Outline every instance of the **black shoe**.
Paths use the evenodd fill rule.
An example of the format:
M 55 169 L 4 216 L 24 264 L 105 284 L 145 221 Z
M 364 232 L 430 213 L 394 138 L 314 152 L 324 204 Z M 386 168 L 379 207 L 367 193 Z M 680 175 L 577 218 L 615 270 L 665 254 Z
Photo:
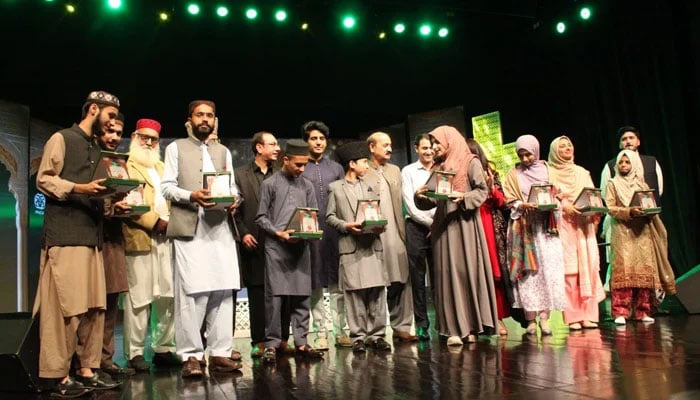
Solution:
M 417 330 L 417 332 L 416 336 L 418 337 L 419 341 L 429 341 L 430 337 L 428 328 L 420 327 Z
M 134 369 L 138 372 L 142 372 L 149 371 L 150 367 L 151 366 L 147 363 L 142 355 L 138 355 L 129 360 L 129 366 Z
M 100 370 L 112 376 L 132 376 L 137 372 L 132 368 L 127 367 L 123 368 L 117 364 L 110 360 L 111 361 L 103 362 L 100 367 Z
M 93 388 L 86 387 L 81 383 L 75 380 L 71 377 L 68 377 L 68 380 L 64 383 L 60 383 L 61 379 L 58 379 L 55 384 L 50 385 L 47 389 L 49 393 L 49 397 L 54 398 L 75 398 L 80 397 L 88 393 L 92 392 Z
M 94 371 L 93 376 L 89 377 L 85 377 L 78 375 L 75 376 L 76 381 L 82 383 L 86 387 L 91 388 L 95 390 L 108 390 L 113 389 L 119 387 L 121 383 L 113 381 L 111 377 L 107 374 L 100 374 L 99 371 Z
M 165 352 L 163 353 L 155 353 L 152 359 L 152 363 L 157 366 L 162 367 L 178 367 L 182 365 L 182 361 L 177 355 L 171 352 Z
M 382 338 L 378 338 L 378 339 L 371 341 L 367 343 L 368 347 L 369 347 L 377 351 L 389 351 L 391 350 L 391 346 Z
M 275 363 L 277 358 L 277 351 L 274 347 L 269 347 L 265 349 L 265 350 L 262 357 L 264 362 L 267 363 Z
M 352 348 L 353 353 L 365 353 L 366 351 L 366 346 L 363 340 L 359 339 L 353 343 Z

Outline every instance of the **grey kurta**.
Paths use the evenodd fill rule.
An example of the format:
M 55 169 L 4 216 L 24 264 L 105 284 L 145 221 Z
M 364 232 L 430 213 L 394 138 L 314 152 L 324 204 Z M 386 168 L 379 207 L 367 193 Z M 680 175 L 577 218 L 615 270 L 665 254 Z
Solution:
M 278 171 L 271 177 L 262 182 L 260 197 L 260 202 L 256 219 L 256 223 L 267 235 L 265 242 L 266 268 L 265 285 L 270 294 L 274 296 L 290 295 L 297 296 L 311 296 L 311 280 L 310 255 L 308 243 L 303 240 L 296 243 L 286 243 L 277 238 L 275 232 L 284 230 L 296 207 L 318 207 L 312 183 L 301 177 L 296 178 L 285 175 L 283 171 Z
M 496 299 L 486 239 L 481 224 L 478 207 L 486 200 L 488 191 L 481 165 L 477 159 L 473 159 L 469 165 L 464 200 L 461 204 L 443 200 L 438 201 L 433 224 L 431 228 L 435 271 L 434 287 L 437 331 L 442 335 L 465 337 L 469 335 L 483 332 L 485 327 L 495 327 L 497 316 Z M 432 201 L 416 198 L 416 203 L 420 209 L 427 209 Z
M 389 284 L 387 272 L 383 265 L 382 245 L 379 235 L 373 234 L 354 235 L 346 231 L 345 224 L 354 221 L 358 199 L 376 199 L 377 190 L 369 190 L 369 185 L 361 181 L 353 183 L 343 179 L 330 183 L 326 221 L 329 226 L 340 232 L 339 244 L 340 256 L 339 285 L 342 290 L 354 290 L 380 286 L 385 286 Z

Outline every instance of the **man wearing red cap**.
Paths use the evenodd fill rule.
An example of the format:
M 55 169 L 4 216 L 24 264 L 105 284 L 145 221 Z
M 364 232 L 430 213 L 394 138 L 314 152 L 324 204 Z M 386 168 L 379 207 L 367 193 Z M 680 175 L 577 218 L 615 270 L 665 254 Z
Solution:
M 149 325 L 153 327 L 151 331 L 151 345 L 154 352 L 153 363 L 160 366 L 179 365 L 179 360 L 175 355 L 175 343 L 172 270 L 169 243 L 165 236 L 170 213 L 168 205 L 161 191 L 160 185 L 163 174 L 164 164 L 160 159 L 159 138 L 162 124 L 152 119 L 139 119 L 131 136 L 129 158 L 127 165 L 130 178 L 145 182 L 143 193 L 144 204 L 150 206 L 150 210 L 141 215 L 125 221 L 124 230 L 127 270 L 129 290 L 124 302 L 124 351 L 131 367 L 139 371 L 147 371 L 150 367 L 144 358 L 144 348 Z
M 34 307 L 34 314 L 39 313 L 40 334 L 39 377 L 49 381 L 52 397 L 75 397 L 94 389 L 107 389 L 119 385 L 106 382 L 97 370 L 100 366 L 105 312 L 105 277 L 101 250 L 103 242 L 102 226 L 104 209 L 103 201 L 92 196 L 105 194 L 109 189 L 102 185 L 104 179 L 92 180 L 93 164 L 100 157 L 100 148 L 94 142 L 95 133 L 106 131 L 118 117 L 119 100 L 108 92 L 96 91 L 90 93 L 83 107 L 81 122 L 52 135 L 46 143 L 37 175 L 37 187 L 46 197 L 38 287 Z M 81 364 L 74 379 L 69 374 L 70 362 L 76 352 Z
M 215 104 L 207 100 L 197 100 L 190 103 L 187 124 L 189 137 L 176 140 L 166 148 L 164 170 L 161 185 L 164 197 L 171 202 L 170 217 L 165 235 L 173 241 L 173 255 L 176 338 L 177 353 L 183 362 L 182 376 L 186 378 L 203 377 L 200 360 L 204 358 L 205 351 L 209 353 L 209 370 L 217 372 L 232 372 L 241 368 L 241 362 L 231 359 L 234 318 L 235 293 L 240 287 L 240 276 L 236 245 L 229 220 L 230 214 L 235 212 L 236 202 L 228 210 L 212 209 L 216 204 L 209 190 L 203 188 L 204 179 L 203 173 L 230 173 L 229 192 L 238 198 L 238 190 L 234 182 L 231 153 L 225 146 L 208 138 L 214 129 L 215 119 Z M 207 349 L 205 349 L 200 330 L 204 322 Z

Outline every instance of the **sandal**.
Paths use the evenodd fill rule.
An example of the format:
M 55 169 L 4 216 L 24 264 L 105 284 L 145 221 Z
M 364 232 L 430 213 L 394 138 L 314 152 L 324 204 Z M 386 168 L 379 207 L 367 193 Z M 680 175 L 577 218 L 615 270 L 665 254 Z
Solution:
M 296 350 L 295 355 L 303 357 L 309 359 L 319 359 L 323 358 L 323 353 L 319 351 L 314 349 L 310 346 L 307 344 L 308 345 L 303 345 L 296 348 Z

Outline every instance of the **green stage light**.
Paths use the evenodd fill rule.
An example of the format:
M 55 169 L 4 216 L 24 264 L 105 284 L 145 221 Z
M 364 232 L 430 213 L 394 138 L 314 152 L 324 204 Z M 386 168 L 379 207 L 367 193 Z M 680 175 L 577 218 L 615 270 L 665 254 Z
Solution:
M 439 37 L 444 38 L 448 36 L 449 32 L 448 28 L 444 27 L 443 27 L 439 29 L 438 34 Z
M 354 16 L 350 15 L 347 15 L 342 18 L 342 24 L 344 28 L 348 30 L 353 29 L 356 25 L 356 20 Z
M 566 31 L 566 24 L 563 22 L 558 22 L 556 25 L 556 29 L 557 33 L 562 34 Z
M 399 22 L 400 23 L 395 24 L 394 29 L 395 32 L 399 34 L 400 34 L 404 33 L 406 28 L 404 24 Z
M 220 17 L 225 17 L 229 15 L 229 11 L 227 7 L 225 6 L 218 6 L 216 10 L 216 14 Z
M 113 10 L 117 10 L 121 8 L 122 6 L 123 5 L 121 0 L 108 0 L 107 3 L 108 7 Z
M 287 14 L 285 10 L 277 10 L 275 13 L 275 17 L 276 21 L 281 22 L 285 21 L 287 18 Z
M 200 12 L 200 8 L 198 4 L 194 3 L 190 3 L 187 7 L 187 10 L 190 15 L 198 15 Z
M 592 12 L 590 8 L 588 7 L 583 7 L 582 9 L 581 7 L 579 14 L 582 20 L 589 20 L 591 17 L 592 16 Z
M 74 13 L 76 10 L 75 6 L 71 4 L 67 4 L 66 7 L 66 11 L 69 13 Z
M 247 19 L 252 20 L 256 19 L 258 15 L 258 13 L 257 9 L 253 8 L 248 8 L 247 10 L 246 8 L 245 14 Z
M 430 35 L 432 31 L 432 29 L 431 25 L 427 24 L 423 24 L 419 27 L 419 31 L 420 35 L 426 37 Z

